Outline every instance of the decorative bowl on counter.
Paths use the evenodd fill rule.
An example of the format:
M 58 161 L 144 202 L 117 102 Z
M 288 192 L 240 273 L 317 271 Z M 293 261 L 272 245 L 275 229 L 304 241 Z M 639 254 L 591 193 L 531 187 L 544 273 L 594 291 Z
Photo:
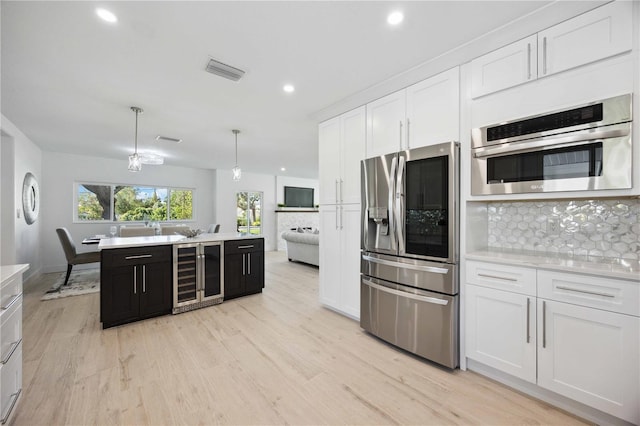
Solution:
M 177 234 L 182 235 L 188 238 L 192 238 L 197 236 L 202 233 L 203 233 L 203 230 L 199 229 L 195 229 L 185 228 L 184 230 L 179 230 L 174 232 Z

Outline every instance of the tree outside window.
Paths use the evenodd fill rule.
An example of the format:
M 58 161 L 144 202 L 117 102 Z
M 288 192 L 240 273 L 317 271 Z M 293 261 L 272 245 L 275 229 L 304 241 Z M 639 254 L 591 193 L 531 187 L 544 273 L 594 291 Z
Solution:
M 236 194 L 237 206 L 237 232 L 242 233 L 249 233 L 253 235 L 261 235 L 261 207 L 263 193 L 246 191 L 247 192 L 239 192 Z

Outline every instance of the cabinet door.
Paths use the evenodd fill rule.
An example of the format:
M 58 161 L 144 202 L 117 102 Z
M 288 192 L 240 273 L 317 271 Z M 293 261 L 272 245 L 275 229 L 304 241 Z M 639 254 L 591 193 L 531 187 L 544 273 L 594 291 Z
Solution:
M 105 327 L 132 321 L 139 317 L 139 295 L 141 291 L 141 284 L 138 280 L 138 266 L 132 266 L 128 265 L 118 267 L 102 268 L 101 277 L 101 318 Z
M 360 181 L 361 177 L 360 163 L 365 157 L 366 127 L 366 108 L 363 106 L 342 115 L 341 161 L 340 203 L 360 203 L 361 193 Z M 335 162 L 335 158 L 326 160 Z
M 536 310 L 534 297 L 481 287 L 466 284 L 466 356 L 470 358 L 532 383 L 536 383 Z
M 321 231 L 319 235 L 319 292 L 320 302 L 325 305 L 335 309 L 339 309 L 340 291 L 340 282 L 341 276 L 340 272 L 341 262 L 340 246 L 339 213 L 339 206 L 320 206 L 320 227 Z
M 538 73 L 540 77 L 553 74 L 631 50 L 632 46 L 632 1 L 615 1 L 545 30 L 538 33 Z
M 321 204 L 337 204 L 339 201 L 338 197 L 339 195 L 338 190 L 340 175 L 340 160 L 341 120 L 339 116 L 330 120 L 324 122 L 319 125 L 319 199 Z
M 640 318 L 559 302 L 538 299 L 538 385 L 638 425 L 640 419 L 638 404 L 640 397 L 640 367 L 638 362 L 640 343 Z
M 472 97 L 475 98 L 524 83 L 537 78 L 537 37 L 534 35 L 496 50 L 471 61 L 471 85 Z
M 222 288 L 221 275 L 221 246 L 216 244 L 217 245 L 203 245 L 203 260 L 202 265 L 204 269 L 201 273 L 204 278 L 202 300 L 221 295 Z
M 261 292 L 264 284 L 264 255 L 262 251 L 252 251 L 244 254 L 246 268 L 245 275 L 244 294 L 249 294 Z
M 138 272 L 138 291 L 140 295 L 140 317 L 146 317 L 159 315 L 171 312 L 172 304 L 172 284 L 171 280 L 172 272 L 170 263 L 148 263 L 137 266 Z
M 243 263 L 246 261 L 243 253 L 238 253 L 234 254 L 225 254 L 224 261 L 224 298 L 225 300 L 237 297 L 243 294 L 244 277 L 246 265 Z
M 340 254 L 341 263 L 340 266 L 340 310 L 357 319 L 360 318 L 360 226 L 361 213 L 359 204 L 342 205 L 341 217 Z
M 406 88 L 407 104 L 407 134 L 408 148 L 416 148 L 449 141 L 459 141 L 459 68 L 457 67 Z
M 366 105 L 367 123 L 366 152 L 366 158 L 374 157 L 398 151 L 404 149 L 405 145 L 404 136 L 404 129 L 406 106 L 406 101 L 405 90 L 400 90 L 377 100 Z

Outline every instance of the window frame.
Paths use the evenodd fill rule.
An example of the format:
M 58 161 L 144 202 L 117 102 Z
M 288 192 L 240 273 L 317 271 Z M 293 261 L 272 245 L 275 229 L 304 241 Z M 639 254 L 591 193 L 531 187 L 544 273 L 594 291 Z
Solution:
M 197 191 L 196 188 L 161 185 L 131 184 L 129 183 L 111 183 L 87 181 L 73 181 L 73 193 L 72 223 L 77 224 L 144 224 L 145 220 L 135 221 L 124 221 L 114 220 L 115 212 L 115 202 L 114 191 L 116 186 L 153 188 L 167 190 L 167 219 L 158 222 L 162 223 L 193 223 L 197 221 L 196 214 L 197 199 L 196 195 Z M 78 198 L 79 186 L 84 186 L 91 185 L 110 186 L 110 198 L 111 220 L 79 220 L 78 215 Z M 170 219 L 170 198 L 172 190 L 185 191 L 192 191 L 192 219 Z
M 260 230 L 259 234 L 251 234 L 251 225 L 247 224 L 247 235 L 253 235 L 258 236 L 263 235 L 263 219 L 264 197 L 264 191 L 254 190 L 236 190 L 234 196 L 235 200 L 236 212 L 235 218 L 236 226 L 236 232 L 240 232 L 238 228 L 237 222 L 238 218 L 237 212 L 238 206 L 238 195 L 242 193 L 246 193 L 248 198 L 248 194 L 252 193 L 256 193 L 260 194 L 260 226 L 259 230 Z M 247 210 L 244 211 L 248 213 L 249 210 L 247 205 Z M 248 214 L 245 216 L 248 218 Z

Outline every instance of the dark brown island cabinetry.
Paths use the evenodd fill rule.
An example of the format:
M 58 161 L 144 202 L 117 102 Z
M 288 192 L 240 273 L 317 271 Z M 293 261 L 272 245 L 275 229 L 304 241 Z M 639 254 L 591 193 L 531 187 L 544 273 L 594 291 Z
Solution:
M 110 327 L 160 315 L 171 313 L 172 305 L 172 246 L 168 245 L 101 250 L 101 289 L 100 293 L 101 319 L 104 328 Z
M 261 237 L 254 239 L 249 239 L 226 241 L 224 244 L 224 298 L 226 300 L 241 296 L 257 293 L 261 292 L 264 285 L 264 241 Z

